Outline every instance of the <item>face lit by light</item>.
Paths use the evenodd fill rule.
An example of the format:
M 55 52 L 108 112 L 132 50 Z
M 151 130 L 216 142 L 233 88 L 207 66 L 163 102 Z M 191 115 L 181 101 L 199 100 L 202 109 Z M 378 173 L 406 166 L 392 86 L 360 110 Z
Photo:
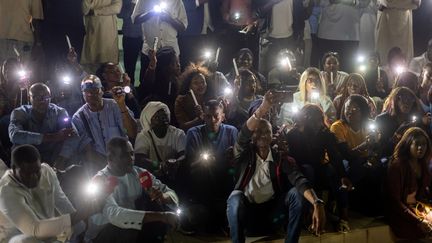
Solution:
M 127 94 L 128 94 L 132 91 L 131 90 L 130 86 L 125 86 L 124 88 L 124 92 Z

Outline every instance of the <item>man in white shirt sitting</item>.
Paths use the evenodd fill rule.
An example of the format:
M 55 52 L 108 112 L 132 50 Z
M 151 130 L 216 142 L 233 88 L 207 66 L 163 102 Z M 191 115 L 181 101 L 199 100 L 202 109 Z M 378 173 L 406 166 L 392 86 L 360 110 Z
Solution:
M 163 242 L 167 230 L 169 226 L 175 228 L 178 222 L 178 215 L 169 211 L 168 207 L 175 210 L 178 203 L 178 198 L 174 191 L 169 188 L 144 169 L 134 166 L 134 152 L 131 144 L 126 138 L 116 137 L 110 140 L 107 145 L 108 159 L 108 165 L 103 169 L 97 173 L 96 178 L 107 180 L 114 177 L 117 178 L 117 183 L 112 194 L 107 197 L 105 206 L 100 214 L 92 216 L 86 236 L 86 240 L 91 240 L 95 243 L 120 242 Z
M 411 61 L 409 65 L 409 69 L 417 75 L 421 75 L 420 74 L 425 64 L 430 63 L 432 62 L 432 40 L 431 38 L 428 42 L 427 51 L 420 56 L 416 57 L 414 57 Z
M 40 162 L 41 158 L 37 149 L 31 145 L 21 145 L 12 150 L 12 169 L 7 170 L 0 180 L 0 242 L 51 242 L 56 240 L 64 240 L 70 237 L 72 232 L 72 228 L 75 224 L 93 213 L 89 207 L 76 211 L 62 190 L 53 169 L 48 165 Z

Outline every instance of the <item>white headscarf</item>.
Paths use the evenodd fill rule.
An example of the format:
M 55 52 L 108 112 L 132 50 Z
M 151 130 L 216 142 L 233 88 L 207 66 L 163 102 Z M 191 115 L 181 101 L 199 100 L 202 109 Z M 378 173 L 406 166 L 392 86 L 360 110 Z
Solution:
M 161 102 L 149 102 L 143 109 L 140 116 L 140 122 L 143 128 L 142 132 L 146 132 L 150 130 L 151 128 L 150 123 L 151 125 L 151 120 L 155 113 L 162 109 L 168 114 L 168 118 L 170 121 L 170 111 L 167 105 Z

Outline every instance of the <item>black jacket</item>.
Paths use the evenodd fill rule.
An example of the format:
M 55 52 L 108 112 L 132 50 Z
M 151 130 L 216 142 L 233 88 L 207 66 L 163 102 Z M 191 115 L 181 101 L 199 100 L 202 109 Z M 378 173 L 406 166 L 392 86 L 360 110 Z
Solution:
M 282 155 L 272 150 L 272 154 L 274 161 L 269 164 L 270 168 L 269 169 L 273 188 L 276 194 L 287 192 L 294 185 L 301 195 L 303 195 L 304 191 L 311 188 L 311 185 L 304 175 L 299 170 L 294 159 L 286 155 Z M 235 154 L 234 162 L 237 169 L 237 180 L 235 190 L 243 190 L 249 182 L 254 174 L 256 167 L 256 155 L 257 151 L 251 142 L 251 139 L 253 132 L 248 129 L 246 125 L 244 125 L 240 132 L 234 148 L 234 156 Z

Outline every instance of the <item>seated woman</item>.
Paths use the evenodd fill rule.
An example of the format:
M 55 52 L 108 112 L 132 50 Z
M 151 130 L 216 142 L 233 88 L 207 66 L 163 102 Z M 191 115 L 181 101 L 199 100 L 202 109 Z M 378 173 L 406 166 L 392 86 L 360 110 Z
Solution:
M 348 192 L 352 190 L 352 184 L 345 170 L 342 160 L 352 161 L 357 160 L 351 153 L 342 147 L 339 143 L 334 133 L 329 130 L 325 121 L 323 112 L 319 106 L 312 104 L 307 104 L 297 114 L 293 128 L 286 132 L 285 139 L 288 146 L 290 155 L 296 160 L 303 173 L 313 184 L 313 188 L 319 191 L 326 190 L 330 190 L 332 197 L 336 199 L 339 212 L 338 230 L 344 232 L 349 231 L 348 218 Z
M 101 65 L 96 72 L 96 74 L 101 80 L 104 90 L 104 98 L 113 98 L 113 92 L 115 92 L 114 87 L 129 87 L 129 92 L 125 94 L 125 100 L 126 104 L 130 110 L 134 113 L 134 118 L 138 118 L 140 114 L 140 107 L 138 101 L 135 97 L 134 92 L 134 88 L 131 84 L 131 80 L 127 73 L 122 73 L 118 65 L 110 62 L 102 64 Z
M 344 104 L 347 97 L 351 95 L 356 94 L 363 96 L 367 101 L 369 105 L 370 109 L 370 118 L 374 118 L 376 115 L 376 108 L 374 102 L 371 97 L 370 97 L 366 88 L 365 82 L 362 76 L 356 73 L 352 73 L 344 80 L 340 86 L 341 93 L 332 101 L 336 109 L 338 119 L 341 114 L 341 109 Z
M 231 100 L 229 107 L 229 112 L 227 118 L 227 124 L 232 125 L 238 129 L 240 129 L 249 117 L 249 113 L 248 112 L 249 108 L 254 101 L 259 99 L 262 97 L 257 94 L 257 78 L 254 73 L 246 69 L 242 69 L 240 72 L 240 77 L 238 81 L 235 85 L 238 89 L 237 95 Z
M 176 98 L 174 111 L 179 127 L 185 131 L 192 127 L 203 124 L 203 119 L 204 113 L 202 108 L 204 103 L 210 99 L 208 96 L 208 88 L 206 80 L 207 76 L 207 69 L 203 67 L 192 64 L 191 66 L 187 67 L 183 74 L 181 76 L 181 87 L 179 96 Z
M 321 73 L 325 82 L 325 86 L 327 91 L 327 95 L 331 98 L 334 99 L 337 94 L 338 96 L 338 93 L 339 87 L 342 82 L 348 75 L 348 73 L 341 71 L 339 71 L 340 66 L 339 57 L 338 53 L 333 52 L 329 52 L 324 54 L 323 59 L 322 57 L 323 70 Z
M 297 111 L 307 104 L 316 104 L 320 106 L 324 112 L 326 116 L 327 122 L 330 124 L 336 120 L 336 111 L 334 106 L 331 100 L 327 95 L 326 91 L 326 87 L 323 80 L 319 70 L 315 68 L 311 67 L 306 69 L 303 73 L 300 78 L 300 82 L 298 87 L 299 91 L 293 94 L 293 103 L 286 103 L 282 104 L 281 108 L 280 117 L 280 123 L 285 124 L 292 124 L 292 119 L 295 115 Z
M 431 144 L 427 134 L 421 128 L 410 128 L 405 133 L 399 142 L 396 146 L 392 159 L 388 167 L 388 175 L 386 181 L 387 202 L 386 207 L 387 211 L 388 221 L 393 232 L 397 237 L 410 240 L 406 242 L 419 242 L 415 240 L 426 237 L 430 233 L 432 221 L 431 217 L 422 217 L 416 214 L 415 210 L 417 202 L 429 202 L 431 198 L 429 187 L 431 183 L 431 175 L 429 171 L 429 163 L 431 156 Z
M 258 93 L 263 93 L 266 89 L 267 91 L 267 81 L 264 75 L 255 70 L 253 64 L 253 55 L 252 51 L 248 48 L 242 48 L 238 53 L 237 57 L 236 58 L 236 62 L 239 69 L 245 69 L 250 71 L 256 76 L 257 82 L 257 87 Z M 235 71 L 233 68 L 229 73 L 225 74 L 225 76 L 229 83 L 233 85 L 236 77 L 235 75 Z
M 395 146 L 400 139 L 404 131 L 410 126 L 426 127 L 425 130 L 427 130 L 427 126 L 429 126 L 430 120 L 421 107 L 419 100 L 411 90 L 405 87 L 400 87 L 393 90 L 389 96 L 388 100 L 388 104 L 384 109 L 382 113 L 376 117 L 376 121 L 378 128 L 381 133 L 381 146 L 382 150 L 381 154 L 381 158 L 390 156 L 393 154 L 393 150 Z

